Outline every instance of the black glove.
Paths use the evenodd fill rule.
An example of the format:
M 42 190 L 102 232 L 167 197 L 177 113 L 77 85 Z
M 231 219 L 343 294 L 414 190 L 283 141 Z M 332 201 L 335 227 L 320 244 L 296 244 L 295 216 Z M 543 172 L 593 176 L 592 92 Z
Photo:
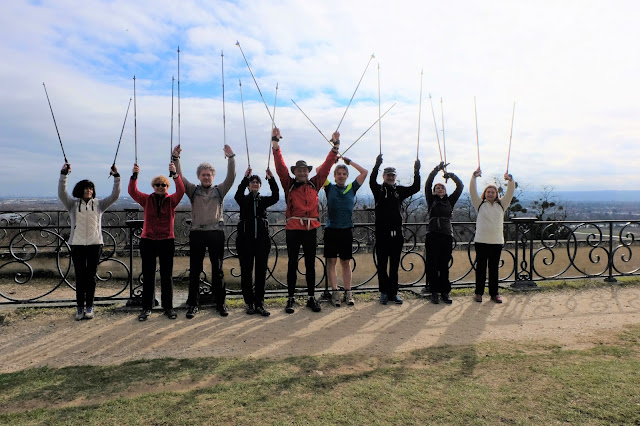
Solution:
M 417 159 L 414 164 L 414 171 L 415 173 L 419 172 L 420 168 L 420 161 L 421 160 Z
M 382 158 L 382 154 L 379 154 L 376 159 L 376 162 L 374 167 L 379 168 L 379 167 L 382 163 L 383 159 Z
M 453 178 L 454 174 L 448 172 L 443 174 L 444 179 L 448 179 Z
M 436 167 L 437 170 L 443 170 L 451 163 L 447 163 L 445 164 L 442 160 Z
M 69 164 L 65 164 L 62 169 L 61 172 L 62 175 L 68 175 L 69 169 Z

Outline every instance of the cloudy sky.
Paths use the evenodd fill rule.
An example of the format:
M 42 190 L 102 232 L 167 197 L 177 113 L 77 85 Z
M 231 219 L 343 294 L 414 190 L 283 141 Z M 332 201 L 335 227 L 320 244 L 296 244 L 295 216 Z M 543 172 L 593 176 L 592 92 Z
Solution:
M 271 121 L 236 42 L 240 42 L 266 101 L 272 109 L 278 83 L 276 121 L 283 134 L 282 148 L 287 164 L 303 158 L 317 167 L 331 148 L 292 103 L 294 99 L 327 137 L 335 130 L 362 75 L 362 82 L 340 128 L 343 147 L 351 143 L 378 119 L 378 72 L 382 111 L 397 103 L 380 125 L 384 166 L 397 166 L 401 182 L 409 181 L 418 139 L 421 70 L 423 70 L 419 157 L 423 165 L 423 179 L 440 160 L 429 97 L 431 93 L 441 144 L 445 139 L 447 160 L 465 182 L 477 165 L 474 95 L 477 105 L 480 160 L 485 177 L 505 173 L 513 105 L 515 113 L 509 171 L 519 180 L 530 185 L 554 185 L 558 190 L 637 189 L 640 179 L 637 145 L 640 138 L 639 2 L 631 1 L 394 1 L 178 1 L 28 1 L 18 0 L 4 3 L 0 21 L 0 71 L 2 167 L 0 197 L 55 196 L 58 173 L 64 161 L 42 83 L 46 85 L 67 157 L 73 168 L 71 181 L 92 178 L 101 194 L 111 185 L 106 176 L 113 159 L 136 74 L 138 155 L 142 182 L 167 171 L 171 139 L 171 78 L 177 75 L 177 49 L 180 45 L 180 127 L 177 114 L 177 82 L 175 88 L 174 144 L 181 140 L 183 168 L 194 182 L 196 165 L 207 160 L 218 169 L 217 182 L 225 172 L 221 56 L 224 51 L 226 141 L 238 155 L 238 182 L 247 165 L 240 86 L 242 90 L 251 164 L 255 172 L 266 169 Z M 379 149 L 379 133 L 377 125 L 350 150 L 348 156 L 371 170 Z M 127 177 L 134 161 L 134 125 L 132 104 L 116 164 Z

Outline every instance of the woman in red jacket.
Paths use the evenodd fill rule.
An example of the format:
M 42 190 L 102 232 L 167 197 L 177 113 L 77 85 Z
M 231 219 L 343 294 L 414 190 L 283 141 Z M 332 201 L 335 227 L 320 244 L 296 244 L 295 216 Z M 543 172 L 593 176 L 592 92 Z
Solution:
M 151 185 L 154 190 L 153 194 L 146 194 L 137 190 L 137 177 L 140 170 L 138 165 L 134 163 L 133 172 L 128 188 L 129 195 L 144 208 L 144 223 L 140 243 L 140 251 L 142 263 L 143 284 L 142 301 L 142 311 L 138 317 L 139 321 L 145 321 L 151 313 L 155 283 L 156 257 L 160 263 L 161 293 L 161 300 L 165 315 L 174 320 L 177 316 L 173 308 L 172 287 L 172 277 L 174 249 L 174 228 L 175 210 L 183 196 L 185 191 L 184 185 L 179 175 L 175 173 L 176 169 L 174 164 L 170 163 L 169 170 L 176 185 L 176 190 L 174 194 L 168 195 L 170 180 L 164 176 L 157 176 L 152 179 Z

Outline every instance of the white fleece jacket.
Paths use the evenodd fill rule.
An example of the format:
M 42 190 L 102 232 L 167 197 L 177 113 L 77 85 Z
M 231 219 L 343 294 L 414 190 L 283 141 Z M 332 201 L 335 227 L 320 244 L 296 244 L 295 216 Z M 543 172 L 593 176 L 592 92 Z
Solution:
M 114 185 L 111 195 L 106 198 L 100 200 L 96 199 L 92 199 L 87 202 L 81 199 L 75 199 L 68 194 L 66 189 L 68 176 L 61 173 L 58 188 L 58 195 L 60 200 L 69 213 L 71 224 L 71 230 L 69 240 L 69 245 L 102 245 L 103 243 L 101 224 L 102 213 L 119 198 L 120 190 L 120 177 L 114 177 Z
M 507 189 L 505 195 L 500 199 L 500 203 L 496 202 L 483 201 L 478 194 L 476 182 L 476 177 L 472 175 L 469 190 L 471 200 L 474 208 L 478 214 L 476 221 L 476 231 L 474 239 L 475 243 L 496 244 L 504 244 L 503 224 L 504 220 L 504 212 L 509 206 L 512 200 L 515 188 L 515 181 L 508 181 Z

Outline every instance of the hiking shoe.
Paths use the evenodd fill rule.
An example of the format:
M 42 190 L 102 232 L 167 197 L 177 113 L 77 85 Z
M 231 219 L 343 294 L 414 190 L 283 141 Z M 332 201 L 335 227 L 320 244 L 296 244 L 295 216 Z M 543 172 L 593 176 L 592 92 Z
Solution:
M 176 319 L 177 317 L 177 315 L 174 309 L 172 308 L 168 309 L 165 309 L 164 311 L 164 315 L 166 316 L 170 319 Z
M 321 308 L 315 297 L 311 296 L 310 295 L 307 301 L 306 306 L 312 310 L 314 312 L 320 312 L 321 310 Z
M 503 303 L 502 299 L 500 295 L 494 295 L 496 296 L 491 296 L 491 300 L 495 302 L 495 303 L 499 303 L 499 304 Z
M 432 304 L 439 304 L 439 300 L 438 295 L 437 293 L 432 293 L 430 297 L 430 300 Z
M 78 321 L 82 320 L 85 316 L 85 313 L 83 308 L 77 308 L 77 311 L 75 316 L 75 320 Z
M 394 302 L 395 304 L 399 305 L 403 304 L 403 300 L 397 294 L 389 298 L 389 300 Z
M 338 290 L 333 290 L 332 293 L 331 303 L 336 307 L 340 307 L 341 306 L 341 302 L 340 295 Z
M 481 303 L 482 301 L 482 297 L 484 297 L 480 294 L 475 294 L 474 299 L 475 301 Z
M 289 297 L 286 305 L 285 312 L 289 314 L 293 314 L 295 311 L 295 307 L 294 309 L 295 303 L 295 298 L 293 297 Z
M 353 298 L 352 291 L 350 290 L 345 290 L 344 295 L 344 301 L 348 306 L 352 306 L 356 303 L 355 302 Z
M 452 304 L 453 301 L 452 300 L 449 294 L 450 293 L 442 293 L 441 296 L 442 301 L 446 304 Z
M 187 319 L 191 319 L 195 317 L 195 315 L 198 311 L 198 307 L 196 306 L 188 306 L 186 314 L 186 317 Z
M 380 303 L 383 305 L 387 305 L 388 301 L 388 297 L 386 293 L 381 293 L 380 296 Z
M 253 306 L 254 305 L 249 304 L 246 308 L 246 314 L 249 315 L 253 315 L 257 312 L 256 311 Z
M 146 321 L 151 314 L 151 310 L 147 310 L 143 309 L 139 315 L 138 318 L 139 321 Z
M 92 306 L 90 306 L 86 308 L 86 310 L 84 316 L 85 319 L 93 319 L 94 317 L 94 307 Z
M 218 305 L 217 308 L 216 308 L 220 316 L 225 317 L 229 315 L 228 310 L 226 304 L 221 304 L 223 305 Z
M 265 316 L 270 316 L 270 312 L 265 309 L 262 305 L 257 305 L 255 308 L 255 312 L 261 315 L 262 316 L 267 317 Z

